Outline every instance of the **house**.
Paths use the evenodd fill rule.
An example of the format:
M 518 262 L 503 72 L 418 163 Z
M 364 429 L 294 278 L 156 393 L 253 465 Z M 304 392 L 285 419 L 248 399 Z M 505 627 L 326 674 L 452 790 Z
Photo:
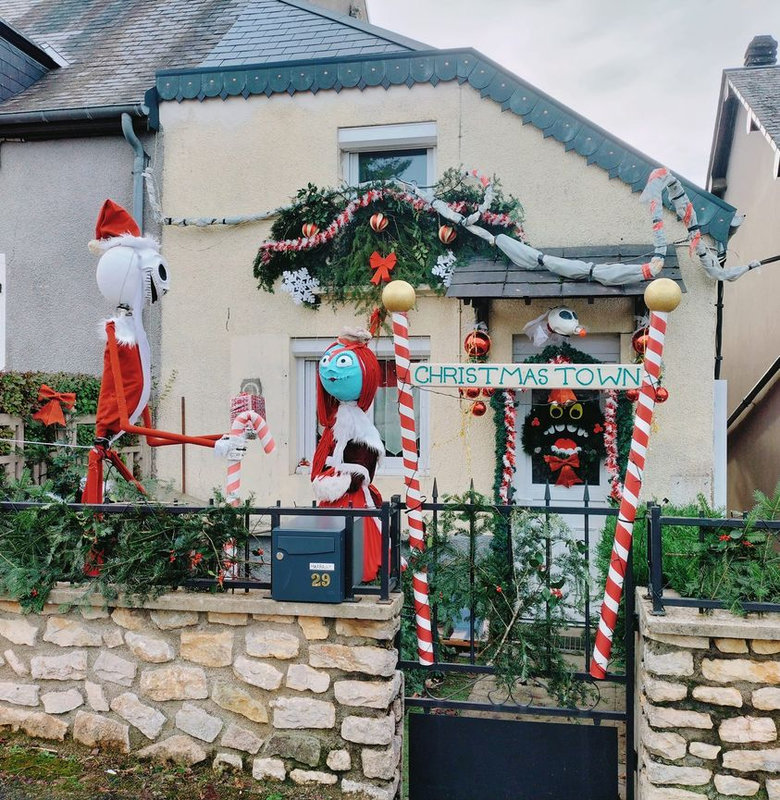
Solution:
M 756 36 L 748 46 L 743 67 L 724 69 L 708 173 L 709 191 L 738 208 L 746 217 L 729 244 L 729 261 L 765 260 L 780 253 L 780 112 L 780 67 L 777 63 L 777 42 L 770 36 Z M 728 507 L 743 510 L 752 507 L 755 488 L 771 494 L 780 478 L 780 464 L 777 455 L 780 444 L 780 360 L 777 343 L 780 331 L 773 301 L 780 289 L 780 270 L 776 264 L 767 264 L 747 278 L 725 286 L 724 298 L 722 375 L 728 380 Z
M 636 260 L 653 251 L 650 218 L 638 196 L 656 163 L 474 50 L 439 51 L 410 46 L 379 54 L 328 55 L 288 62 L 247 63 L 240 52 L 203 67 L 158 70 L 156 115 L 165 137 L 165 167 L 162 178 L 164 251 L 173 269 L 184 275 L 162 306 L 162 360 L 166 369 L 177 368 L 177 381 L 159 409 L 162 426 L 178 427 L 184 398 L 188 433 L 225 428 L 230 398 L 248 380 L 261 385 L 278 450 L 272 457 L 251 451 L 243 465 L 243 486 L 259 500 L 311 503 L 309 468 L 317 436 L 314 389 L 317 360 L 344 325 L 366 325 L 366 311 L 322 297 L 317 311 L 293 304 L 288 293 L 259 291 L 251 269 L 261 243 L 271 236 L 272 218 L 230 226 L 229 217 L 258 217 L 289 204 L 299 189 L 359 183 L 361 165 L 376 159 L 401 159 L 404 167 L 419 169 L 417 183 L 432 185 L 448 168 L 463 165 L 500 178 L 503 189 L 522 200 L 526 232 L 533 245 L 548 252 L 598 261 Z M 536 282 L 537 272 L 520 278 L 500 261 L 482 259 L 459 264 L 446 297 L 420 286 L 416 309 L 409 314 L 412 358 L 441 364 L 464 361 L 463 341 L 479 317 L 487 322 L 492 339 L 491 362 L 518 362 L 540 353 L 523 333 L 525 324 L 562 302 L 577 312 L 589 335 L 573 343 L 585 356 L 608 362 L 631 362 L 643 285 L 609 288 L 590 282 Z M 671 317 L 665 353 L 668 402 L 657 409 L 646 477 L 647 496 L 689 502 L 700 493 L 713 502 L 720 469 L 715 452 L 714 380 L 716 287 L 681 245 L 668 260 L 686 289 L 680 308 Z M 464 492 L 473 476 L 477 490 L 491 495 L 496 461 L 496 429 L 489 413 L 477 418 L 456 391 L 418 393 L 422 491 L 429 496 L 435 477 L 441 492 Z M 715 196 L 685 182 L 709 245 L 725 247 L 735 209 Z M 187 491 L 205 498 L 223 482 L 223 466 L 208 453 L 187 452 Z M 514 495 L 519 502 L 540 500 L 546 489 L 531 456 L 519 450 Z M 386 444 L 387 457 L 376 482 L 385 497 L 402 490 L 399 450 Z M 182 473 L 178 454 L 159 453 L 159 475 L 177 482 Z M 609 487 L 604 466 L 588 479 L 593 502 L 606 503 Z M 392 389 L 392 339 L 381 335 L 376 344 L 378 356 L 387 362 L 387 389 Z M 665 218 L 670 241 L 686 240 L 686 231 L 669 211 Z M 519 392 L 518 428 L 536 402 L 549 402 Z M 555 501 L 581 499 L 581 489 L 553 483 Z M 375 408 L 375 419 L 384 421 L 395 409 Z

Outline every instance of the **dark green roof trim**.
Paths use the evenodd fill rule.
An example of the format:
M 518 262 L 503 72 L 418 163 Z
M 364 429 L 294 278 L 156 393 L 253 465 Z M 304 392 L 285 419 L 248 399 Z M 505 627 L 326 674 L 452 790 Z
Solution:
M 473 49 L 457 49 L 394 53 L 368 58 L 364 56 L 298 61 L 219 69 L 205 68 L 160 70 L 155 79 L 160 101 L 202 100 L 219 97 L 266 95 L 327 90 L 340 91 L 345 88 L 389 87 L 395 85 L 432 84 L 456 80 L 461 84 L 468 83 L 484 97 L 491 99 L 540 130 L 545 138 L 551 137 L 585 158 L 588 164 L 595 164 L 630 186 L 636 193 L 643 189 L 650 173 L 659 164 Z M 689 197 L 695 208 L 702 231 L 722 243 L 727 243 L 730 224 L 736 209 L 719 198 L 681 178 Z

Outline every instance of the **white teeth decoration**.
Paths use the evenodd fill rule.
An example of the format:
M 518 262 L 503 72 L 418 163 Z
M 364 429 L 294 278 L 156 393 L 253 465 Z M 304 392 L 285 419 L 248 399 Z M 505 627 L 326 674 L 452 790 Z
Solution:
M 554 426 L 552 426 L 545 431 L 545 435 L 552 435 L 555 433 L 555 429 Z
M 571 433 L 576 433 L 577 431 L 576 427 L 572 425 L 566 425 L 566 430 Z
M 577 430 L 577 434 L 582 438 L 587 438 L 587 433 L 581 428 Z
M 564 432 L 566 428 L 566 426 L 564 425 L 556 425 L 555 428 L 556 432 Z
M 538 447 L 534 449 L 534 453 L 539 454 L 541 451 L 541 447 Z
M 580 447 L 571 448 L 571 449 L 558 448 L 554 446 L 551 446 L 551 452 L 556 455 L 561 456 L 571 456 L 582 451 Z

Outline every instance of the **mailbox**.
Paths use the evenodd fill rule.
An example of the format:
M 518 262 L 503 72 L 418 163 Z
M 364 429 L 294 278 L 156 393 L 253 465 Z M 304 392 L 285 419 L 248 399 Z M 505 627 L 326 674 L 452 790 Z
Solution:
M 272 530 L 271 577 L 271 597 L 277 601 L 339 603 L 352 593 L 348 591 L 354 583 L 359 583 L 362 576 L 363 550 L 362 519 L 354 519 L 353 538 L 347 559 L 348 548 L 346 522 L 343 516 L 317 516 L 297 517 Z

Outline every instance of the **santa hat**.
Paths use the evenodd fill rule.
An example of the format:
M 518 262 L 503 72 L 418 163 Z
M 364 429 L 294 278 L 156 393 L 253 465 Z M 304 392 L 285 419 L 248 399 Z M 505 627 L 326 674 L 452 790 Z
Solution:
M 87 245 L 92 253 L 101 254 L 113 247 L 122 245 L 142 249 L 154 248 L 159 250 L 159 243 L 154 239 L 142 236 L 140 228 L 128 211 L 114 201 L 107 199 L 102 206 L 96 223 L 95 238 Z

